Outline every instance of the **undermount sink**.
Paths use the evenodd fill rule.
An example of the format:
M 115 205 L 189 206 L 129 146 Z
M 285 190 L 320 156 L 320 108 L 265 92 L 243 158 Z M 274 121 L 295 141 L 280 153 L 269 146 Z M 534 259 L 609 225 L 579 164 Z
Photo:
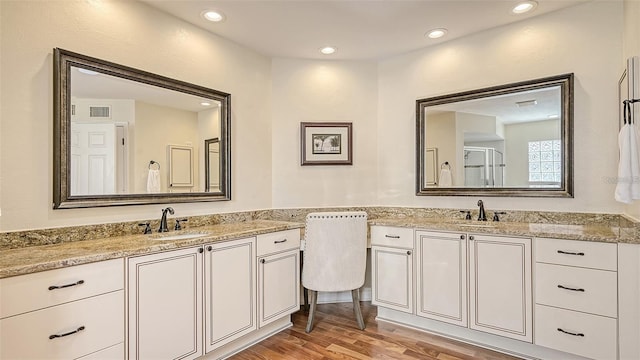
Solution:
M 496 226 L 492 224 L 459 224 L 459 226 L 466 227 L 486 228 L 492 228 Z
M 192 233 L 170 234 L 159 234 L 152 237 L 151 236 L 151 240 L 169 241 L 172 240 L 182 240 L 196 238 L 206 236 L 210 234 L 203 232 L 198 232 L 196 233 Z

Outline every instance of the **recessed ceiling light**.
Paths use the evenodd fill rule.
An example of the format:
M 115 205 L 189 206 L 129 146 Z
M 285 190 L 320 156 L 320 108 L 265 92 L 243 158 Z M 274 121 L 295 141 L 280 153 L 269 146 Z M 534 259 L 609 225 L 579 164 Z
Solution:
M 213 22 L 221 22 L 225 20 L 225 15 L 221 12 L 217 10 L 207 10 L 203 12 L 202 11 L 202 16 L 207 20 Z
M 201 102 L 200 105 L 205 106 L 209 106 L 212 104 L 209 102 Z
M 329 55 L 335 53 L 337 50 L 337 48 L 333 46 L 326 46 L 324 47 L 323 47 L 319 50 L 322 54 Z
M 437 28 L 439 29 L 435 29 L 431 30 L 424 35 L 428 36 L 430 38 L 434 39 L 439 38 L 443 36 L 447 33 L 447 29 L 443 28 Z
M 529 0 L 525 1 L 522 1 L 517 4 L 512 10 L 512 12 L 516 14 L 520 14 L 528 12 L 532 10 L 537 7 L 537 2 L 533 0 Z

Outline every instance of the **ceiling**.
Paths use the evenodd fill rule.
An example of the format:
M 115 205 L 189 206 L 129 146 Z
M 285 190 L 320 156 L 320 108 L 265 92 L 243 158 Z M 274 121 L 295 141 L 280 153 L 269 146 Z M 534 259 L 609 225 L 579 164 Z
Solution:
M 422 0 L 418 1 L 392 0 L 230 0 L 223 1 L 206 0 L 141 0 L 149 5 L 267 56 L 312 59 L 376 60 L 408 52 L 492 28 L 523 20 L 589 1 L 585 0 L 537 0 L 538 6 L 531 12 L 517 15 L 510 10 L 519 2 L 515 0 Z M 213 23 L 205 20 L 200 14 L 209 9 L 219 10 L 227 17 L 223 22 Z M 433 28 L 445 28 L 449 31 L 443 38 L 433 40 L 423 35 Z M 326 45 L 336 46 L 338 51 L 331 55 L 323 55 L 317 50 Z

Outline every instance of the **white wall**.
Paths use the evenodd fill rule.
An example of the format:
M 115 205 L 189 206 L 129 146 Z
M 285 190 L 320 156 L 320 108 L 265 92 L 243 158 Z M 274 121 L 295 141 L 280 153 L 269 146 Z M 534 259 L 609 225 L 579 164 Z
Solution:
M 273 207 L 295 207 L 375 205 L 377 201 L 376 157 L 378 151 L 394 152 L 398 139 L 377 134 L 377 67 L 375 62 L 355 61 L 316 61 L 275 58 L 273 62 L 272 75 L 273 163 Z M 300 122 L 353 122 L 353 165 L 300 166 Z
M 52 139 L 53 135 L 52 48 L 58 47 L 232 94 L 231 108 L 232 122 L 232 202 L 173 204 L 178 216 L 267 208 L 271 206 L 271 136 L 264 136 L 271 133 L 270 110 L 270 81 L 271 63 L 270 59 L 136 1 L 36 1 L 22 0 L 18 1 L 0 1 L 0 105 L 0 179 L 2 185 L 0 227 L 1 231 L 113 222 L 161 217 L 160 210 L 164 204 L 154 205 L 65 210 L 52 210 Z
M 191 190 L 191 188 L 184 188 L 170 189 L 169 184 L 169 174 L 168 145 L 189 146 L 193 148 L 193 162 L 194 169 L 193 173 L 194 179 L 200 178 L 198 165 L 200 158 L 204 158 L 204 145 L 199 141 L 198 114 L 195 112 L 137 101 L 135 108 L 136 125 L 135 130 L 135 147 L 129 151 L 135 152 L 134 159 L 135 166 L 134 175 L 134 192 L 141 194 L 147 193 L 147 182 L 149 165 L 151 160 L 158 162 L 160 166 L 160 192 L 183 192 Z M 194 187 L 199 188 L 198 180 L 194 181 Z
M 378 184 L 381 205 L 445 207 L 450 208 L 473 208 L 476 200 L 465 197 L 416 197 L 414 188 L 415 164 L 415 118 L 414 111 L 416 99 L 571 72 L 575 73 L 575 108 L 574 143 L 575 199 L 493 198 L 484 199 L 488 209 L 509 209 L 620 213 L 623 207 L 613 200 L 614 185 L 606 180 L 616 174 L 617 140 L 617 82 L 620 75 L 620 57 L 622 53 L 622 2 L 596 1 L 451 41 L 429 48 L 382 61 L 379 66 L 378 136 L 399 139 L 391 152 L 378 149 Z
M 0 185 L 0 231 L 100 223 L 158 217 L 163 204 L 153 205 L 52 211 L 52 48 L 59 47 L 226 92 L 232 93 L 232 202 L 180 204 L 172 205 L 181 216 L 266 208 L 365 205 L 415 206 L 473 208 L 476 201 L 465 197 L 415 197 L 415 99 L 570 72 L 575 72 L 575 199 L 523 199 L 495 198 L 485 199 L 488 208 L 599 212 L 620 212 L 625 208 L 613 201 L 614 184 L 606 179 L 615 177 L 617 156 L 617 81 L 622 70 L 623 4 L 619 2 L 597 1 L 584 4 L 380 61 L 319 61 L 277 58 L 272 60 L 135 1 L 56 1 L 0 1 Z M 348 121 L 354 124 L 354 166 L 300 166 L 299 123 L 305 121 Z M 625 53 L 640 50 L 640 38 L 635 23 L 640 14 L 636 1 L 626 1 Z M 630 207 L 628 213 L 640 213 L 640 208 Z

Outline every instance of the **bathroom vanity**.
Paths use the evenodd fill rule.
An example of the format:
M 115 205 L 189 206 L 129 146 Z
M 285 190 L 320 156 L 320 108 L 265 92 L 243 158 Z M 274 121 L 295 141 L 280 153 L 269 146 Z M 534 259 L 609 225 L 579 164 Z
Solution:
M 0 272 L 0 331 L 3 335 L 0 346 L 0 358 L 42 358 L 49 357 L 93 359 L 133 359 L 166 358 L 193 359 L 205 356 L 212 359 L 225 358 L 245 347 L 290 326 L 290 314 L 299 309 L 300 268 L 299 264 L 300 224 L 269 221 L 254 221 L 234 224 L 217 225 L 176 233 L 125 236 L 3 251 Z
M 302 223 L 261 219 L 289 219 L 301 221 L 306 212 L 331 209 L 294 209 L 223 215 L 229 220 L 213 226 L 196 217 L 189 219 L 190 229 L 160 233 L 116 236 L 46 245 L 18 247 L 0 251 L 0 329 L 3 333 L 0 358 L 39 358 L 44 353 L 76 358 L 151 358 L 166 354 L 183 359 L 227 357 L 291 325 L 289 315 L 299 309 L 300 245 Z M 365 209 L 370 215 L 372 303 L 378 306 L 378 320 L 396 323 L 527 358 L 598 359 L 636 359 L 640 357 L 638 313 L 640 308 L 640 252 L 636 224 L 612 215 L 582 214 L 573 220 L 564 213 L 508 213 L 504 222 L 458 220 L 459 211 L 442 209 L 372 208 Z M 9 240 L 33 241 L 48 238 L 36 231 L 4 235 L 5 246 Z M 74 237 L 74 232 L 87 233 L 86 228 L 60 230 L 60 237 Z M 49 240 L 57 239 L 56 230 L 48 231 Z M 136 223 L 126 225 L 141 232 Z
M 632 329 L 622 325 L 637 319 L 638 297 L 637 293 L 638 283 L 637 270 L 628 271 L 632 261 L 617 262 L 620 257 L 637 255 L 637 245 L 615 243 L 619 237 L 613 234 L 613 229 L 601 226 L 538 224 L 508 224 L 473 222 L 436 222 L 423 219 L 374 219 L 371 226 L 372 262 L 372 303 L 378 306 L 378 320 L 400 324 L 527 358 L 598 359 L 635 359 L 637 355 L 633 339 L 637 336 L 637 327 Z M 623 290 L 630 294 L 623 299 Z

